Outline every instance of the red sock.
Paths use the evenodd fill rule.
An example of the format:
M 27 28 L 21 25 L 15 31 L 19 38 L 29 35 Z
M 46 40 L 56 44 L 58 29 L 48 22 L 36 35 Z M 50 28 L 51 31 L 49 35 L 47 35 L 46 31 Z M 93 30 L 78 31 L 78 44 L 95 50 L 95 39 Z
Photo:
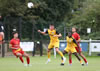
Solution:
M 69 64 L 72 64 L 72 57 L 73 56 L 69 55 Z
M 22 57 L 23 56 L 19 57 L 20 60 L 23 64 L 24 62 L 24 61 Z
M 30 58 L 28 57 L 25 59 L 27 60 L 27 64 L 31 63 L 30 62 Z
M 84 60 L 86 64 L 87 62 L 86 58 L 85 57 Z
M 72 64 L 72 59 L 69 59 L 69 64 Z

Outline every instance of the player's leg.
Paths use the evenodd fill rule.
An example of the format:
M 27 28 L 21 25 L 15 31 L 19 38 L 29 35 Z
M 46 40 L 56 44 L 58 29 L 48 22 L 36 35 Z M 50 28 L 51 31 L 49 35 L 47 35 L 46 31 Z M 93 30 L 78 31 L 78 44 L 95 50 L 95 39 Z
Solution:
M 51 60 L 50 59 L 51 53 L 51 49 L 48 49 L 47 56 L 48 54 L 48 59 L 46 63 L 47 65 Z
M 67 54 L 69 51 L 68 47 L 66 47 L 63 52 L 63 55 Z
M 23 64 L 24 62 L 24 61 L 21 53 L 15 53 L 15 56 L 19 57 L 20 60 Z
M 71 51 L 71 53 L 73 53 L 79 61 L 80 61 L 81 65 L 85 65 L 82 63 L 82 61 L 78 55 L 76 50 L 77 49 L 73 48 L 69 51 Z
M 65 65 L 63 64 L 65 63 L 63 58 L 61 56 L 62 61 L 61 65 Z M 67 53 L 65 49 L 62 53 L 63 53 L 64 56 L 66 53 Z M 65 59 L 66 61 L 66 58 Z
M 69 65 L 72 65 L 72 54 L 73 53 L 69 52 Z
M 48 49 L 47 56 L 48 54 L 48 59 L 50 59 L 51 55 L 51 49 Z
M 30 60 L 29 55 L 25 52 L 24 51 L 23 56 L 27 57 L 26 58 L 28 66 L 30 64 Z
M 63 60 L 62 64 L 63 63 L 65 63 L 66 59 L 63 54 L 59 49 L 60 48 L 56 47 L 56 52 L 60 55 Z
M 74 53 L 73 53 L 80 62 L 83 67 L 84 64 L 82 62 L 82 61 L 76 52 Z
M 87 66 L 88 64 L 87 59 L 86 58 L 81 51 L 79 54 L 83 59 L 86 64 Z
M 62 52 L 60 51 L 58 47 L 56 47 L 56 51 L 63 59 L 64 56 Z
M 77 47 L 75 48 L 81 57 L 82 57 L 84 61 L 88 66 L 88 63 L 86 57 L 83 55 L 81 47 L 80 49 L 78 47 Z M 80 50 L 80 54 L 79 51 L 79 49 Z
M 48 46 L 48 52 L 47 53 L 48 59 L 46 63 L 47 64 L 51 61 L 50 58 L 51 54 L 51 50 L 54 46 L 50 43 Z
M 50 59 L 51 53 L 51 49 L 54 47 L 52 43 L 51 42 L 48 46 L 48 50 L 47 55 L 48 55 L 48 59 Z
M 64 61 L 60 62 L 64 64 L 66 60 L 66 59 L 63 54 L 59 49 L 59 42 L 56 42 L 54 45 L 55 49 L 56 47 L 56 52 L 60 55 L 63 60 Z

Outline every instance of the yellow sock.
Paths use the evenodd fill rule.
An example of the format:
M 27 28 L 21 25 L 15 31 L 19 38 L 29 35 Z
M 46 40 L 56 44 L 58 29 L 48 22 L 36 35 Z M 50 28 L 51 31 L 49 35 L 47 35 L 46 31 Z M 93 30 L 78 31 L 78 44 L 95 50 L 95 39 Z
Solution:
M 80 60 L 81 65 L 82 63 L 82 61 Z
M 50 59 L 51 52 L 48 52 L 48 59 Z
M 65 61 L 61 60 L 61 64 L 62 63 Z
M 59 55 L 62 57 L 64 57 L 63 53 L 60 51 L 58 51 Z

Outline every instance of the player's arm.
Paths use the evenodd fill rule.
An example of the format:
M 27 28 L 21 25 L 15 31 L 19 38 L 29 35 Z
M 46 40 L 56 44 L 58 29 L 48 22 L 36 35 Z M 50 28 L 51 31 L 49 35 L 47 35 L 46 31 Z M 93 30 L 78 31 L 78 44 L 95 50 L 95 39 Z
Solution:
M 55 37 L 62 37 L 61 33 L 58 33 L 56 30 L 56 35 L 53 36 Z
M 38 30 L 38 32 L 44 35 L 48 33 L 48 31 L 44 32 L 40 30 Z
M 76 40 L 73 38 L 73 41 L 77 46 L 79 49 L 79 46 Z M 80 51 L 79 50 L 79 52 L 80 52 Z
M 77 37 L 78 35 L 78 39 L 77 41 L 79 44 L 81 40 L 80 39 L 80 35 L 78 33 Z
M 10 45 L 9 43 L 9 48 L 12 49 L 16 49 L 17 50 L 19 48 L 13 48 L 11 43 Z

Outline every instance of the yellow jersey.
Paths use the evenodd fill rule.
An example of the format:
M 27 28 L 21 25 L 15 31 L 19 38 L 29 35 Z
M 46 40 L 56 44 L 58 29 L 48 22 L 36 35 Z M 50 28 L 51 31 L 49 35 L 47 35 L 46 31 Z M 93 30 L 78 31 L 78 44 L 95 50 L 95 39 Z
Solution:
M 69 38 L 67 35 L 66 39 L 67 43 L 67 48 L 73 48 L 77 47 L 77 46 L 74 41 L 76 39 L 73 38 Z
M 55 37 L 53 36 L 58 34 L 58 33 L 55 29 L 53 30 L 48 29 L 46 32 L 46 34 L 47 32 L 50 38 L 50 42 L 52 43 L 59 42 L 59 41 L 58 37 Z

